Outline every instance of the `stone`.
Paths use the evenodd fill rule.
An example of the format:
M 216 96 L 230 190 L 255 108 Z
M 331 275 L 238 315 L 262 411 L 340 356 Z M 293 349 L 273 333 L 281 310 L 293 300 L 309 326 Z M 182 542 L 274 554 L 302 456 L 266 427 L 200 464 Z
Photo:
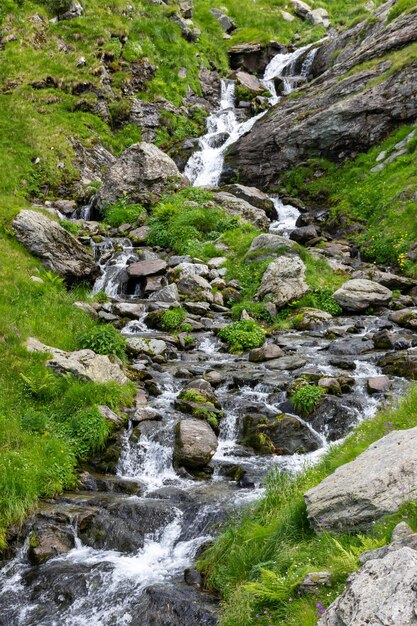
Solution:
M 300 584 L 300 588 L 299 590 L 303 593 L 315 593 L 321 591 L 323 586 L 331 586 L 332 576 L 331 572 L 324 571 L 322 572 L 311 572 L 306 575 Z
M 332 319 L 332 315 L 324 311 L 318 309 L 310 308 L 301 308 L 296 311 L 292 317 L 294 326 L 297 330 L 311 330 L 321 326 L 327 322 Z
M 129 235 L 129 239 L 131 239 L 134 243 L 139 244 L 145 243 L 149 234 L 150 230 L 151 229 L 147 226 L 145 225 L 130 231 Z
M 43 344 L 36 339 L 30 337 L 26 343 L 26 347 L 29 352 L 39 352 L 53 355 L 52 358 L 46 362 L 46 366 L 52 369 L 59 374 L 65 374 L 70 373 L 77 377 L 97 383 L 102 383 L 115 382 L 121 385 L 127 384 L 128 380 L 121 367 L 118 363 L 113 363 L 108 356 L 97 354 L 91 350 L 82 350 L 71 352 L 66 352 Z
M 134 355 L 145 354 L 152 357 L 157 356 L 165 356 L 167 349 L 167 345 L 165 341 L 158 339 L 153 339 L 155 338 L 148 339 L 144 337 L 128 337 L 126 339 L 127 347 L 128 351 Z
M 274 344 L 267 344 L 261 347 L 253 349 L 249 353 L 249 361 L 254 362 L 262 362 L 282 357 L 284 354 L 282 350 L 278 345 Z
M 139 304 L 128 302 L 121 302 L 113 304 L 113 310 L 116 314 L 126 318 L 133 319 L 140 319 L 144 314 L 146 310 L 145 306 L 143 304 Z
M 328 394 L 333 394 L 337 395 L 341 394 L 341 388 L 337 378 L 331 377 L 324 377 L 319 379 L 318 386 L 324 388 Z
M 29 561 L 34 565 L 39 565 L 58 555 L 67 553 L 73 548 L 75 543 L 73 534 L 70 529 L 61 527 L 52 523 L 45 523 L 40 520 L 31 531 L 28 552 Z
M 352 427 L 358 423 L 361 415 L 362 407 L 359 402 L 355 402 L 353 398 L 349 397 L 348 399 L 332 396 L 325 396 L 312 414 L 305 418 L 315 431 L 325 436 L 328 441 L 337 441 L 347 434 Z
M 379 364 L 384 374 L 407 378 L 413 380 L 417 380 L 417 348 L 411 348 L 407 350 L 403 350 L 383 356 L 379 361 Z
M 392 312 L 389 315 L 389 319 L 397 324 L 402 327 L 411 329 L 412 330 L 417 330 L 417 309 L 413 308 L 406 308 L 398 311 Z
M 222 256 L 224 257 L 216 257 L 209 259 L 207 263 L 209 268 L 212 269 L 217 269 L 223 266 L 224 266 L 227 261 L 227 257 Z
M 306 19 L 309 14 L 311 13 L 312 9 L 309 5 L 301 0 L 290 0 L 290 3 L 293 9 L 295 14 L 302 19 Z
M 201 263 L 181 262 L 175 268 L 175 275 L 180 274 L 181 277 L 198 276 L 202 276 L 205 278 L 207 278 L 209 274 L 209 266 L 205 264 Z
M 141 261 L 134 263 L 128 267 L 127 271 L 129 276 L 136 278 L 139 278 L 149 276 L 163 272 L 166 268 L 167 264 L 164 260 L 160 259 L 154 259 L 156 260 Z
M 280 12 L 281 15 L 284 20 L 288 22 L 293 22 L 295 18 L 294 15 L 291 14 L 286 11 L 281 9 Z
M 284 255 L 279 257 L 269 265 L 262 278 L 261 285 L 258 291 L 257 298 L 262 299 L 269 294 L 271 300 L 277 307 L 282 308 L 287 304 L 294 300 L 298 300 L 310 290 L 305 280 L 305 273 L 306 269 L 304 263 L 297 257 L 293 255 Z
M 353 461 L 341 466 L 332 474 L 305 494 L 308 517 L 313 527 L 318 529 L 322 527 L 322 520 L 335 531 L 345 532 L 365 528 L 385 515 L 397 512 L 404 502 L 405 492 L 407 499 L 413 499 L 417 490 L 417 427 L 411 429 L 392 432 L 373 444 Z
M 104 418 L 111 426 L 116 428 L 120 428 L 125 425 L 125 419 L 111 410 L 108 406 L 104 405 L 99 405 L 98 408 L 99 411 Z
M 416 622 L 417 606 L 415 591 L 417 584 L 417 551 L 408 547 L 403 547 L 390 552 L 383 557 L 369 560 L 356 572 L 349 576 L 345 590 L 330 606 L 319 620 L 316 626 L 362 626 L 374 624 L 380 626 L 414 626 Z
M 346 310 L 354 312 L 361 312 L 370 307 L 379 306 L 387 306 L 392 298 L 392 292 L 387 288 L 373 281 L 362 279 L 354 279 L 347 282 L 333 294 L 334 299 Z
M 232 19 L 228 17 L 225 13 L 216 8 L 210 9 L 210 13 L 215 16 L 220 25 L 225 32 L 225 33 L 229 33 L 236 29 L 236 25 Z
M 193 276 L 185 276 L 180 279 L 177 285 L 180 294 L 188 299 L 198 301 L 213 302 L 213 295 L 210 284 L 206 279 L 198 275 Z
M 391 383 L 390 379 L 386 376 L 378 376 L 367 379 L 367 390 L 370 394 L 381 393 L 385 393 L 391 387 Z
M 131 146 L 121 155 L 109 169 L 103 180 L 103 184 L 96 196 L 96 207 L 100 208 L 113 204 L 122 199 L 129 203 L 136 204 L 152 205 L 159 201 L 164 193 L 171 193 L 188 185 L 188 181 L 180 172 L 172 159 L 153 144 L 142 142 Z
M 81 4 L 77 1 L 73 1 L 70 6 L 69 10 L 63 13 L 58 16 L 59 21 L 68 20 L 82 17 L 83 16 L 84 10 Z
M 271 360 L 266 363 L 268 369 L 287 371 L 297 370 L 306 365 L 307 361 L 304 357 L 298 356 L 285 356 L 280 358 Z
M 316 227 L 312 224 L 297 228 L 292 231 L 290 235 L 290 239 L 300 244 L 306 244 L 312 240 L 316 239 L 318 235 Z
M 180 298 L 177 286 L 174 282 L 153 293 L 149 296 L 149 300 L 159 302 L 174 303 L 178 303 Z
M 314 26 L 318 25 L 322 25 L 326 28 L 329 28 L 330 24 L 329 13 L 323 8 L 318 8 L 311 11 L 307 16 L 307 20 L 311 22 Z
M 357 271 L 352 274 L 352 279 L 367 279 L 378 283 L 386 287 L 391 290 L 402 290 L 410 288 L 414 284 L 412 279 L 402 276 L 397 275 L 391 272 L 378 270 L 375 266 L 371 268 Z
M 259 79 L 252 75 L 246 72 L 238 71 L 235 76 L 237 83 L 253 94 L 258 95 L 264 92 L 266 88 L 262 84 Z
M 217 449 L 218 444 L 216 436 L 211 428 L 205 421 L 196 419 L 187 419 L 182 421 L 177 425 L 176 436 L 176 443 L 174 453 L 174 457 L 176 464 L 193 470 L 205 467 L 210 461 Z
M 269 233 L 265 233 L 254 238 L 244 260 L 247 262 L 254 261 L 259 261 L 288 252 L 297 252 L 297 248 L 295 243 L 290 241 L 289 239 L 282 236 Z
M 216 193 L 215 200 L 219 204 L 231 215 L 240 217 L 244 220 L 252 224 L 263 231 L 268 231 L 269 229 L 270 222 L 264 210 L 254 206 L 245 200 L 238 198 L 230 193 L 223 191 Z
M 159 292 L 163 287 L 166 283 L 165 277 L 160 275 L 154 275 L 150 276 L 147 276 L 145 282 L 144 291 L 146 295 L 153 292 Z
M 13 221 L 13 229 L 19 242 L 23 244 L 32 254 L 39 258 L 48 270 L 56 272 L 70 284 L 76 281 L 86 280 L 91 281 L 99 275 L 99 269 L 91 254 L 69 233 L 56 222 L 42 214 L 31 210 L 21 210 Z
M 273 220 L 277 219 L 277 212 L 273 201 L 269 197 L 269 196 L 255 187 L 248 187 L 237 183 L 225 186 L 223 190 L 240 199 L 244 200 L 253 206 L 263 210 L 269 219 Z
M 295 416 L 283 414 L 273 415 L 255 414 L 246 414 L 243 421 L 243 426 L 242 443 L 251 447 L 256 451 L 262 454 L 277 454 L 282 455 L 303 454 L 316 450 L 320 447 L 321 443 L 319 438 L 313 434 L 311 430 Z
M 97 311 L 89 303 L 81 301 L 77 301 L 73 303 L 74 307 L 82 311 L 93 318 L 97 318 Z

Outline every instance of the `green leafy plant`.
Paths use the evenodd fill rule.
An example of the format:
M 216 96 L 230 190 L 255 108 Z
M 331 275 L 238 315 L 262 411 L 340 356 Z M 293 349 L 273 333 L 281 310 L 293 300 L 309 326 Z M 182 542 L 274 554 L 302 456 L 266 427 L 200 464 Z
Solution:
M 322 398 L 325 394 L 325 390 L 321 387 L 308 384 L 297 389 L 291 398 L 291 401 L 296 411 L 302 415 L 306 416 L 313 412 L 318 406 Z
M 220 330 L 218 334 L 220 338 L 228 344 L 231 351 L 234 352 L 240 352 L 262 346 L 265 340 L 265 336 L 266 334 L 263 328 L 253 321 L 239 321 L 231 324 Z
M 103 218 L 106 223 L 113 227 L 117 227 L 127 223 L 134 224 L 137 222 L 139 216 L 146 213 L 145 208 L 139 204 L 129 204 L 125 199 L 123 199 L 113 205 L 103 208 L 102 211 Z
M 44 398 L 48 390 L 50 390 L 53 385 L 55 381 L 55 377 L 51 371 L 45 368 L 45 370 L 43 373 L 36 376 L 27 376 L 21 372 L 19 377 L 23 380 L 25 387 L 26 391 L 31 395 L 36 398 Z
M 48 271 L 44 271 L 43 273 L 42 271 L 41 277 L 45 284 L 52 288 L 57 288 L 61 287 L 64 283 L 64 279 L 56 273 Z
M 99 291 L 93 296 L 93 300 L 98 303 L 105 303 L 109 301 L 109 299 L 107 295 L 104 291 Z
M 99 354 L 110 355 L 115 355 L 124 361 L 125 357 L 126 341 L 114 327 L 109 325 L 98 325 L 83 333 L 78 336 L 78 344 L 81 349 L 90 349 Z
M 161 328 L 166 331 L 171 332 L 182 329 L 184 320 L 186 319 L 187 314 L 185 310 L 181 307 L 175 307 L 164 312 L 161 319 Z
M 80 224 L 79 224 L 74 221 L 67 219 L 62 219 L 58 222 L 65 230 L 74 236 L 77 236 L 82 228 Z

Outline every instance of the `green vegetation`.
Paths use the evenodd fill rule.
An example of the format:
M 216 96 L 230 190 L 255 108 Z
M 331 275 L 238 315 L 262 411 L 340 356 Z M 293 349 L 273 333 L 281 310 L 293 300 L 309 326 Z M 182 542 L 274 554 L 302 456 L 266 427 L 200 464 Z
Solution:
M 351 239 L 359 248 L 366 259 L 380 263 L 388 263 L 394 265 L 405 273 L 415 276 L 416 270 L 414 258 L 409 252 L 417 238 L 417 227 L 415 216 L 417 205 L 415 194 L 417 183 L 416 139 L 409 136 L 415 128 L 404 126 L 380 145 L 342 165 L 319 159 L 311 160 L 308 165 L 293 170 L 285 176 L 286 187 L 291 193 L 301 195 L 313 203 L 326 203 L 333 207 L 332 217 L 348 225 L 355 224 L 356 228 L 351 228 Z M 395 157 L 400 150 L 398 144 L 408 138 L 407 144 L 401 149 L 405 152 Z M 383 169 L 376 167 L 385 161 Z M 315 176 L 314 172 L 320 172 L 320 177 Z
M 117 227 L 126 224 L 131 224 L 135 225 L 137 223 L 139 216 L 146 216 L 146 211 L 142 205 L 136 204 L 127 204 L 125 200 L 122 200 L 111 206 L 105 207 L 102 211 L 103 220 L 112 227 Z
M 372 443 L 394 429 L 404 429 L 416 426 L 417 402 L 417 389 L 415 385 L 399 407 L 381 411 L 376 417 L 361 424 L 341 445 L 333 447 L 317 465 L 306 468 L 302 473 L 295 476 L 278 472 L 271 474 L 266 485 L 266 496 L 252 508 L 230 522 L 211 548 L 206 551 L 198 566 L 207 576 L 209 586 L 221 592 L 224 598 L 222 626 L 251 626 L 255 624 L 281 626 L 314 626 L 321 613 L 320 606 L 324 611 L 344 587 L 347 575 L 359 567 L 358 555 L 362 552 L 389 543 L 393 527 L 405 517 L 413 529 L 417 530 L 417 504 L 404 496 L 404 505 L 398 513 L 373 525 L 367 534 L 345 534 L 334 536 L 326 520 L 322 520 L 323 532 L 317 534 L 309 527 L 303 494 L 340 466 L 354 459 Z M 308 572 L 331 571 L 332 576 L 331 585 L 318 590 L 316 595 L 299 593 L 299 584 Z
M 239 321 L 230 324 L 219 331 L 218 336 L 228 344 L 231 352 L 240 352 L 262 346 L 265 340 L 265 330 L 254 321 Z
M 45 272 L 39 262 L 25 252 L 19 244 L 8 236 L 3 236 L 0 255 L 0 345 L 2 364 L 0 371 L 0 538 L 0 547 L 4 547 L 6 527 L 20 523 L 40 496 L 51 496 L 74 484 L 77 459 L 85 457 L 102 446 L 109 431 L 108 423 L 97 411 L 97 405 L 106 404 L 116 410 L 120 406 L 130 406 L 134 396 L 134 386 L 100 385 L 81 381 L 69 376 L 57 376 L 45 367 L 46 355 L 27 352 L 22 342 L 32 335 L 48 345 L 67 350 L 78 349 L 77 337 L 80 333 L 93 334 L 95 328 L 103 329 L 87 315 L 73 306 L 73 302 L 86 298 L 87 292 L 82 286 L 67 293 L 61 279 L 51 272 Z M 42 277 L 46 281 L 42 284 L 31 281 L 31 275 Z
M 398 0 L 398 2 L 390 9 L 387 20 L 388 23 L 392 21 L 404 13 L 408 13 L 417 9 L 417 4 L 416 0 Z
M 171 309 L 164 312 L 161 318 L 161 329 L 170 332 L 181 330 L 184 324 L 184 322 L 187 316 L 187 312 L 181 307 L 175 307 Z
M 125 350 L 126 348 L 126 340 L 122 336 L 113 326 L 106 324 L 97 325 L 92 328 L 85 331 L 78 336 L 78 346 L 82 349 L 90 349 L 99 354 L 116 356 L 122 360 L 125 360 L 126 356 Z
M 300 386 L 291 397 L 291 401 L 296 411 L 302 416 L 307 416 L 315 410 L 320 403 L 325 391 L 322 387 L 309 384 Z

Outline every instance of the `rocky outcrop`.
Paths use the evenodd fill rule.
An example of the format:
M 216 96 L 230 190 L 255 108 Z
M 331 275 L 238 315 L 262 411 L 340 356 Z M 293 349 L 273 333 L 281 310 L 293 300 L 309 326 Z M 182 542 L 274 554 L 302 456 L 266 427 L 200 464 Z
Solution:
M 261 299 L 268 295 L 271 297 L 271 301 L 278 307 L 282 308 L 291 301 L 299 299 L 309 291 L 309 287 L 305 281 L 305 265 L 297 256 L 289 255 L 284 255 L 279 257 L 269 265 L 262 279 L 261 285 L 258 292 L 257 297 Z
M 334 299 L 346 310 L 354 312 L 363 312 L 369 307 L 388 305 L 392 297 L 392 292 L 387 288 L 375 282 L 364 279 L 354 279 L 347 282 L 339 289 L 334 294 Z
M 227 192 L 223 191 L 216 194 L 215 198 L 216 202 L 224 208 L 229 215 L 240 217 L 263 231 L 268 231 L 270 223 L 270 221 L 264 210 L 252 205 L 247 201 Z
M 296 98 L 282 100 L 230 149 L 225 160 L 225 170 L 233 170 L 239 174 L 239 180 L 245 184 L 254 184 L 266 188 L 274 183 L 281 173 L 313 156 L 338 160 L 346 158 L 379 142 L 400 124 L 412 122 L 417 118 L 417 97 L 415 91 L 417 76 L 417 63 L 412 55 L 401 65 L 387 72 L 387 62 L 374 63 L 371 69 L 360 69 L 358 65 L 383 57 L 393 50 L 398 50 L 417 40 L 417 20 L 411 19 L 414 15 L 403 15 L 387 25 L 385 12 L 379 17 L 376 25 L 365 22 L 341 35 L 341 44 L 330 42 L 322 47 L 329 48 L 329 58 L 321 76 Z M 347 52 L 342 52 L 344 43 L 348 44 Z
M 380 549 L 361 555 L 360 559 L 364 564 L 357 572 L 349 576 L 345 591 L 330 606 L 318 622 L 316 626 L 361 626 L 367 624 L 377 624 L 381 626 L 412 626 L 416 625 L 417 605 L 415 591 L 417 584 L 417 537 L 406 523 L 401 523 L 394 530 L 391 544 Z
M 322 528 L 324 519 L 326 525 L 336 531 L 347 531 L 364 528 L 385 515 L 397 512 L 406 499 L 414 499 L 417 488 L 417 428 L 392 432 L 373 444 L 353 461 L 340 467 L 318 485 L 307 492 L 305 498 L 309 520 L 316 529 Z
M 265 45 L 258 43 L 248 43 L 238 44 L 231 47 L 228 52 L 230 61 L 231 68 L 235 70 L 242 69 L 249 73 L 262 76 L 268 64 L 277 53 L 285 53 L 287 50 L 284 45 L 277 42 L 270 42 Z
M 104 179 L 96 199 L 96 206 L 100 208 L 113 204 L 122 199 L 129 203 L 136 203 L 148 205 L 156 203 L 164 193 L 172 192 L 186 186 L 188 182 L 180 172 L 172 159 L 153 144 L 143 142 L 129 147 L 109 169 Z
M 93 280 L 99 273 L 99 269 L 93 258 L 83 246 L 69 233 L 56 222 L 42 214 L 31 210 L 22 210 L 13 221 L 13 229 L 19 242 L 23 244 L 31 253 L 41 259 L 42 263 L 51 271 L 55 271 L 69 283 L 79 280 Z
M 238 198 L 244 200 L 253 206 L 263 210 L 269 219 L 274 220 L 278 217 L 274 203 L 269 196 L 255 187 L 248 187 L 237 183 L 235 184 L 231 184 L 225 187 L 224 190 Z
M 177 426 L 175 451 L 174 456 L 176 463 L 192 470 L 203 468 L 209 463 L 217 448 L 217 438 L 210 426 L 204 421 L 197 419 L 187 419 L 181 421 Z
M 258 236 L 253 240 L 246 256 L 245 262 L 254 261 L 260 261 L 272 256 L 276 256 L 284 253 L 297 251 L 297 247 L 295 243 L 290 241 L 288 238 L 270 233 L 266 233 Z
M 26 343 L 27 350 L 31 352 L 39 352 L 52 355 L 52 358 L 46 362 L 47 367 L 52 369 L 59 374 L 65 374 L 69 373 L 80 378 L 97 383 L 102 383 L 115 382 L 122 385 L 127 383 L 128 379 L 119 364 L 110 360 L 108 356 L 97 354 L 93 351 L 88 349 L 71 352 L 66 352 L 43 344 L 39 341 L 33 338 L 29 338 Z

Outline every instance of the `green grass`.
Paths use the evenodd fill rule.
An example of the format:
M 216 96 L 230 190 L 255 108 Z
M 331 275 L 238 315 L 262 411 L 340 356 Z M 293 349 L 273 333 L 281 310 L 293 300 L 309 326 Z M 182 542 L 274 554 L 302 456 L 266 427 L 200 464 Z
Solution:
M 380 411 L 376 417 L 360 425 L 342 445 L 334 446 L 319 463 L 294 476 L 277 472 L 269 475 L 266 496 L 253 507 L 229 522 L 212 547 L 207 550 L 199 562 L 199 567 L 207 577 L 208 585 L 221 593 L 224 599 L 221 626 L 250 626 L 256 624 L 283 626 L 313 626 L 317 621 L 317 602 L 326 608 L 343 589 L 347 575 L 359 567 L 358 555 L 363 551 L 383 545 L 389 541 L 393 527 L 405 517 L 413 528 L 417 530 L 417 504 L 404 498 L 404 505 L 399 513 L 378 522 L 365 534 L 345 534 L 334 536 L 323 520 L 323 532 L 316 534 L 308 524 L 303 494 L 340 466 L 354 459 L 372 443 L 394 429 L 404 429 L 417 426 L 417 387 L 413 386 L 399 407 Z M 332 572 L 332 584 L 312 596 L 298 595 L 298 585 L 307 573 L 324 570 Z
M 87 291 L 83 286 L 66 293 L 61 280 L 54 280 L 55 275 L 44 271 L 41 265 L 22 249 L 20 245 L 10 237 L 1 235 L 0 262 L 0 347 L 2 366 L 0 370 L 0 537 L 0 547 L 4 547 L 6 527 L 21 522 L 30 509 L 34 507 L 39 497 L 53 495 L 74 484 L 76 461 L 101 448 L 109 432 L 109 427 L 96 408 L 99 404 L 107 404 L 115 409 L 119 406 L 127 406 L 132 402 L 134 386 L 102 385 L 79 381 L 70 376 L 58 377 L 45 368 L 45 355 L 28 353 L 22 344 L 27 337 L 34 336 L 48 345 L 68 350 L 76 349 L 79 333 L 93 333 L 96 328 L 102 329 L 84 313 L 74 307 L 72 302 L 87 297 Z M 31 275 L 40 275 L 45 281 L 43 285 L 30 280 Z
M 218 335 L 229 347 L 230 351 L 235 353 L 259 347 L 263 345 L 265 341 L 265 331 L 260 325 L 253 321 L 237 321 L 228 325 L 219 331 Z

